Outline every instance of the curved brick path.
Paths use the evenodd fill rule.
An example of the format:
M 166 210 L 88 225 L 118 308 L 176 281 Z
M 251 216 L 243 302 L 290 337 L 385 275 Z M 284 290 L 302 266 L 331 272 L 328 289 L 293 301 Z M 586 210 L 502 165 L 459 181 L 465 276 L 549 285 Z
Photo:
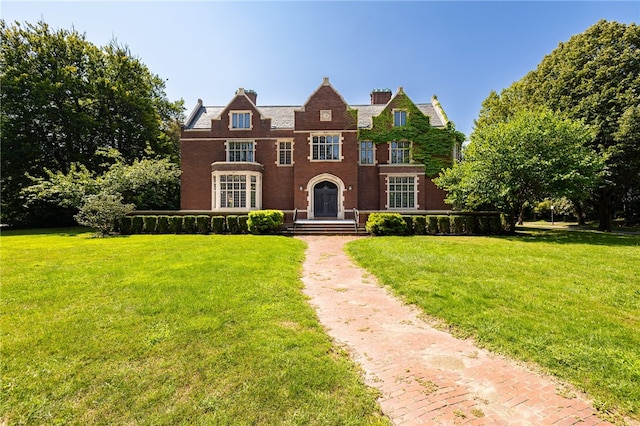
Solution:
M 459 424 L 480 425 L 609 425 L 597 417 L 591 405 L 554 379 L 534 372 L 510 360 L 478 348 L 470 341 L 453 338 L 450 334 L 434 329 L 418 317 L 419 312 L 395 298 L 376 282 L 375 278 L 353 264 L 342 249 L 345 243 L 358 237 L 314 236 L 297 237 L 308 244 L 302 279 L 311 304 L 316 310 L 320 320 L 337 343 L 346 345 L 353 358 L 364 370 L 366 383 L 380 391 L 379 403 L 383 412 L 397 425 L 455 425 Z

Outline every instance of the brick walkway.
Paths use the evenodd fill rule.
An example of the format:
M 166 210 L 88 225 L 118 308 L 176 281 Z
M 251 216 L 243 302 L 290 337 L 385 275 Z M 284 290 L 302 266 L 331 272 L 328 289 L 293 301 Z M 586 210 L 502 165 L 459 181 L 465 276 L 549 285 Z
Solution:
M 353 264 L 342 249 L 345 243 L 358 237 L 298 236 L 309 245 L 303 268 L 303 283 L 321 322 L 338 344 L 346 345 L 353 358 L 364 369 L 366 383 L 382 392 L 378 402 L 383 412 L 397 425 L 574 425 L 609 425 L 597 417 L 593 408 L 587 401 L 553 378 L 542 375 L 512 361 L 474 346 L 473 342 L 454 338 L 449 334 L 435 329 L 419 318 L 419 312 L 395 298 L 376 282 L 375 278 Z

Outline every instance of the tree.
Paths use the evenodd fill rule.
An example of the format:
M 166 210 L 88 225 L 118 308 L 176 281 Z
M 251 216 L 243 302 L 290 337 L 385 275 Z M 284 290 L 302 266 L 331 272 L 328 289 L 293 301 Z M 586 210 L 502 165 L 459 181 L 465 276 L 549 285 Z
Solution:
M 127 164 L 116 150 L 99 153 L 99 157 L 115 158 L 115 163 L 99 176 L 83 165 L 72 162 L 69 173 L 55 172 L 45 169 L 47 177 L 32 177 L 32 185 L 22 190 L 22 195 L 26 202 L 28 207 L 33 203 L 40 203 L 44 202 L 68 209 L 74 214 L 81 209 L 87 197 L 100 194 L 106 194 L 120 196 L 124 203 L 132 204 L 139 209 L 177 209 L 179 204 L 179 177 L 181 172 L 176 164 L 166 159 L 150 159 L 134 160 L 132 164 Z
M 2 82 L 0 119 L 1 155 L 2 174 L 1 178 L 2 222 L 41 224 L 42 217 L 32 202 L 30 210 L 24 208 L 20 191 L 32 183 L 26 175 L 46 177 L 45 168 L 54 172 L 69 173 L 72 164 L 80 165 L 97 174 L 105 169 L 104 159 L 93 154 L 100 148 L 113 148 L 118 150 L 127 161 L 144 158 L 169 157 L 177 161 L 178 155 L 177 141 L 179 132 L 176 123 L 182 113 L 182 101 L 171 102 L 166 99 L 164 81 L 133 56 L 127 47 L 114 42 L 103 48 L 96 47 L 76 31 L 52 30 L 46 23 L 9 25 L 0 20 L 1 40 L 0 59 L 2 64 L 0 76 Z
M 592 141 L 593 135 L 589 128 L 580 122 L 562 118 L 547 109 L 539 109 L 534 111 L 524 110 L 517 112 L 505 122 L 501 121 L 476 127 L 471 137 L 471 142 L 465 152 L 464 160 L 445 170 L 433 181 L 448 192 L 447 201 L 462 209 L 497 208 L 507 215 L 511 231 L 515 231 L 515 226 L 525 203 L 533 204 L 545 198 L 562 197 L 579 197 L 597 184 L 599 173 L 603 164 L 602 159 L 585 145 Z
M 620 129 L 634 114 L 631 110 L 637 108 L 640 97 L 640 26 L 633 24 L 628 25 L 602 20 L 582 33 L 572 37 L 544 58 L 536 69 L 498 95 L 494 92 L 486 99 L 476 124 L 503 121 L 519 109 L 545 106 L 570 118 L 581 120 L 595 129 L 596 133 L 590 147 L 606 159 L 604 177 L 599 187 L 594 189 L 591 198 L 598 210 L 601 230 L 610 230 L 612 216 L 615 211 L 622 208 L 622 200 L 637 187 L 638 163 L 640 157 L 639 138 L 621 137 Z

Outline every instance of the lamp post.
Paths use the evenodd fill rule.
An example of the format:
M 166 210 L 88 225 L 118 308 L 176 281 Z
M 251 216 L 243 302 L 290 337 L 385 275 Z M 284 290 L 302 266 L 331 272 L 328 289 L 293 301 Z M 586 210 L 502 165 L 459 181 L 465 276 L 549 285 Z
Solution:
M 551 208 L 551 220 L 553 226 L 554 224 L 554 205 L 552 205 Z

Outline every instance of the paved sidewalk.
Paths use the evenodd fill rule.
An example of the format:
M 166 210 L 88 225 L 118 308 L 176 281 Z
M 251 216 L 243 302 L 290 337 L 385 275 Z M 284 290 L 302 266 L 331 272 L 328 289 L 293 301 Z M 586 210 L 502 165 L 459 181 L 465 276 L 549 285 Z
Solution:
M 364 370 L 366 383 L 382 392 L 378 402 L 383 412 L 397 425 L 584 425 L 609 425 L 597 417 L 593 408 L 588 402 L 554 379 L 534 372 L 515 362 L 476 347 L 471 341 L 453 338 L 450 334 L 436 330 L 420 319 L 418 310 L 404 304 L 379 285 L 374 278 L 353 264 L 343 250 L 344 244 L 358 237 L 298 236 L 308 244 L 302 279 L 311 304 L 316 310 L 321 322 L 338 344 L 346 345 L 353 358 Z

